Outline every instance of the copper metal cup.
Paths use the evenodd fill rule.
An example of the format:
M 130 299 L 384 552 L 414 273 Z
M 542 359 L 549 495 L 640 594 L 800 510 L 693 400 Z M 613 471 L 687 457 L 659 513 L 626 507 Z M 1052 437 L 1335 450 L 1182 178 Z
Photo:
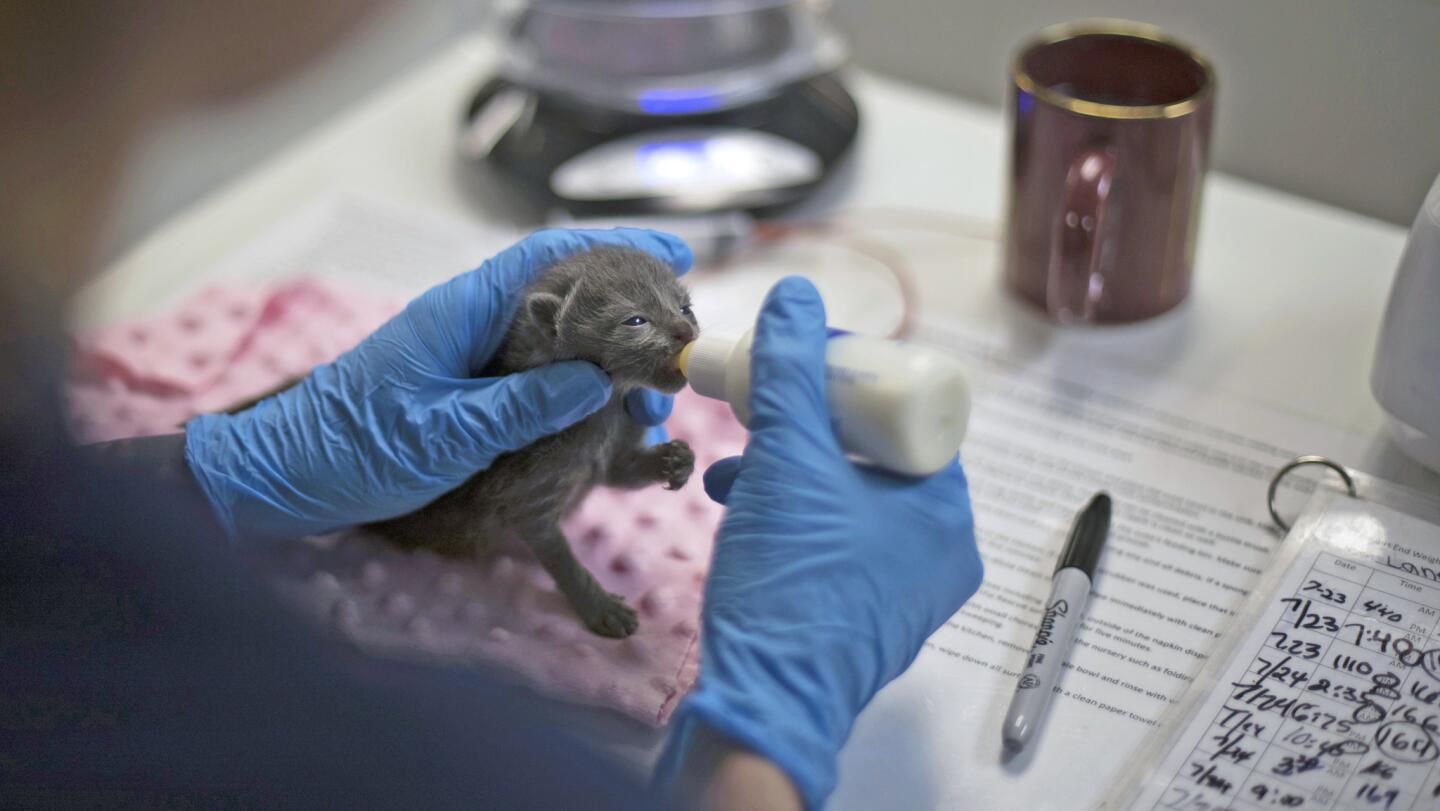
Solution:
M 1072 23 L 1048 28 L 1018 50 L 1011 66 L 1012 153 L 1005 277 L 1009 288 L 1062 322 L 1127 322 L 1151 317 L 1177 306 L 1189 290 L 1203 176 L 1207 166 L 1216 82 L 1210 63 L 1190 48 L 1145 24 L 1104 20 Z

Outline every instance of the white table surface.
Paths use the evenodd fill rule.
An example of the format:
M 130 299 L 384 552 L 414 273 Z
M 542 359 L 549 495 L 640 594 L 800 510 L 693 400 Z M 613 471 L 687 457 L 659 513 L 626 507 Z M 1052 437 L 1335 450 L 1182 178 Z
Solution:
M 925 316 L 955 319 L 996 336 L 1022 352 L 1112 356 L 1128 366 L 1176 381 L 1233 395 L 1368 437 L 1368 452 L 1350 463 L 1397 481 L 1440 493 L 1440 478 L 1405 459 L 1387 442 L 1368 384 L 1372 350 L 1393 272 L 1403 247 L 1404 229 L 1212 172 L 1205 189 L 1193 293 L 1179 310 L 1140 325 L 1102 328 L 1057 328 L 999 289 L 998 243 L 915 231 L 894 232 L 890 244 L 899 245 L 917 278 Z M 492 63 L 494 51 L 483 39 L 461 41 L 177 217 L 116 262 L 82 294 L 72 318 L 84 329 L 154 312 L 196 285 L 214 262 L 326 193 L 352 190 L 486 224 L 505 220 L 507 211 L 480 203 L 454 148 L 462 109 Z M 851 78 L 865 117 L 856 156 L 840 177 L 804 208 L 811 213 L 845 209 L 863 222 L 865 211 L 897 207 L 939 212 L 999 230 L 1006 160 L 1004 116 L 998 111 L 858 71 Z M 643 760 L 653 753 L 658 737 L 639 730 L 605 730 L 612 745 Z M 806 267 L 800 251 L 789 271 L 824 273 L 824 268 Z

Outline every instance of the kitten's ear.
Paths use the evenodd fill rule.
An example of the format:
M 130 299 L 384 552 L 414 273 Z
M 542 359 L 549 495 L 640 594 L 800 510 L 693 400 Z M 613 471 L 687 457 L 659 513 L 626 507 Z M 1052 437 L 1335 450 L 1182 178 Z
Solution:
M 557 326 L 563 302 L 560 297 L 550 293 L 537 292 L 530 295 L 526 300 L 527 311 L 530 318 L 548 335 L 554 337 L 557 333 Z

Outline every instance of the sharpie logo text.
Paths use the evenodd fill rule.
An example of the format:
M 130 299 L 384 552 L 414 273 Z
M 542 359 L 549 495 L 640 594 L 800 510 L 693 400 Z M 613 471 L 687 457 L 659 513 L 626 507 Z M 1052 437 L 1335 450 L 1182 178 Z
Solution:
M 1057 619 L 1065 617 L 1068 612 L 1068 600 L 1060 599 L 1048 606 L 1043 615 L 1035 643 L 1037 647 L 1051 644 L 1051 636 Z

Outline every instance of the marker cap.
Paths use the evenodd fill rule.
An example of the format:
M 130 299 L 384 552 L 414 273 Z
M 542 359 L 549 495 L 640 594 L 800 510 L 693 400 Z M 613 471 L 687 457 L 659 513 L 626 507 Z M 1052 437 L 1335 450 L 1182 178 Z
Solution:
M 1101 492 L 1096 494 L 1075 519 L 1056 567 L 1057 572 L 1064 568 L 1077 568 L 1093 580 L 1095 569 L 1108 533 L 1112 510 L 1112 502 L 1107 493 Z

